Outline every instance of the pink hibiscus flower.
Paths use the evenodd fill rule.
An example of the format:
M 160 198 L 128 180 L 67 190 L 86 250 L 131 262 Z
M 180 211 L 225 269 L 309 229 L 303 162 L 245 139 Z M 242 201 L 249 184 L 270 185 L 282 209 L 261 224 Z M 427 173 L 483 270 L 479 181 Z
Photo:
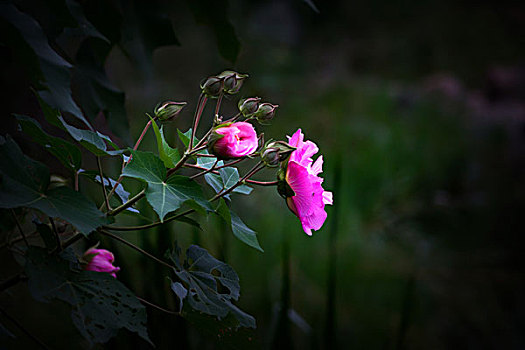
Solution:
M 288 136 L 290 146 L 297 148 L 290 156 L 286 171 L 285 179 L 289 186 L 294 191 L 295 195 L 286 199 L 287 204 L 290 209 L 300 220 L 304 231 L 307 235 L 312 235 L 312 230 L 319 230 L 322 226 L 327 218 L 327 214 L 324 208 L 326 204 L 333 204 L 332 192 L 324 191 L 321 185 L 324 180 L 317 175 L 322 172 L 323 159 L 320 155 L 314 163 L 312 156 L 316 154 L 319 150 L 316 144 L 311 141 L 304 141 L 304 136 L 299 128 L 291 137 Z

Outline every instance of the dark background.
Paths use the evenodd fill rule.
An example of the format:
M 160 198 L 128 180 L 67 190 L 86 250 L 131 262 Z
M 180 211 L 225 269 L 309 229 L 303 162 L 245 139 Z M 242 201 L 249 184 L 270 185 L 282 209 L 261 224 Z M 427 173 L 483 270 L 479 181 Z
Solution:
M 153 310 L 148 311 L 150 336 L 158 348 L 195 348 L 396 349 L 525 349 L 525 299 L 523 219 L 525 209 L 525 6 L 513 1 L 476 2 L 447 0 L 391 1 L 316 1 L 318 12 L 306 2 L 297 0 L 281 1 L 252 1 L 126 2 L 82 1 L 86 16 L 113 44 L 107 50 L 103 67 L 112 85 L 124 93 L 125 119 L 111 120 L 93 116 L 93 125 L 116 138 L 121 146 L 131 146 L 147 121 L 145 115 L 161 100 L 188 101 L 188 108 L 165 130 L 172 145 L 176 143 L 176 128 L 187 130 L 199 93 L 200 81 L 229 67 L 250 75 L 239 95 L 223 102 L 223 115 L 234 115 L 238 98 L 256 95 L 280 106 L 271 126 L 257 128 L 269 138 L 283 139 L 301 127 L 307 138 L 317 143 L 324 158 L 324 188 L 335 192 L 325 226 L 311 237 L 304 235 L 299 222 L 273 188 L 257 188 L 250 197 L 237 196 L 234 207 L 246 224 L 258 232 L 264 255 L 237 241 L 219 220 L 199 218 L 206 229 L 201 232 L 181 223 L 127 236 L 159 256 L 176 240 L 183 246 L 197 242 L 237 270 L 242 285 L 239 307 L 257 318 L 258 328 L 253 333 L 245 330 L 220 338 L 215 333 Z M 1 70 L 2 134 L 11 133 L 29 155 L 50 165 L 56 174 L 69 176 L 59 163 L 17 132 L 11 113 L 23 113 L 43 119 L 31 87 L 35 85 L 35 73 L 7 24 L 2 24 Z M 71 343 L 87 347 L 70 321 L 67 307 L 59 303 L 43 304 L 32 301 L 22 284 L 0 298 L 0 303 L 52 348 L 71 348 Z M 125 247 L 103 242 L 115 252 L 121 280 L 138 294 L 164 305 L 176 307 L 161 270 Z M 16 1 L 19 9 L 36 17 L 52 44 L 70 61 L 83 62 L 77 42 L 59 37 L 67 21 L 62 2 Z M 149 347 L 124 330 L 107 348 Z M 1 252 L 6 277 L 15 266 L 9 253 Z M 83 75 L 73 75 L 73 96 L 82 89 Z M 154 136 L 148 133 L 142 149 L 155 150 Z M 21 336 L 11 347 L 31 347 L 33 343 Z M 207 107 L 203 124 L 210 123 L 213 106 Z M 107 161 L 107 166 L 115 174 L 121 165 Z M 125 187 L 136 192 L 137 184 L 132 181 Z M 260 178 L 274 180 L 270 170 Z M 89 196 L 100 202 L 96 189 Z M 96 167 L 91 158 L 85 168 Z

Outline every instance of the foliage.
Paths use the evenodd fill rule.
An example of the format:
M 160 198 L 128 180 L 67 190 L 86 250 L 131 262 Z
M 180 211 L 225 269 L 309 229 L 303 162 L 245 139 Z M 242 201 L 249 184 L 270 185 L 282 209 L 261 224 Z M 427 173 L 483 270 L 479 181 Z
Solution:
M 16 260 L 22 264 L 30 293 L 38 301 L 60 300 L 70 305 L 73 325 L 92 344 L 108 342 L 121 328 L 134 332 L 152 345 L 147 329 L 147 317 L 143 303 L 185 318 L 210 330 L 210 319 L 214 321 L 222 331 L 256 327 L 256 319 L 233 304 L 240 298 L 239 277 L 231 266 L 214 258 L 208 251 L 196 245 L 188 246 L 184 261 L 177 246 L 166 255 L 171 262 L 159 258 L 113 232 L 141 230 L 161 226 L 170 221 L 177 220 L 201 228 L 200 221 L 213 213 L 223 219 L 240 241 L 262 252 L 257 236 L 229 207 L 233 194 L 251 195 L 253 188 L 247 185 L 251 177 L 265 167 L 259 158 L 264 142 L 252 140 L 257 151 L 234 160 L 219 159 L 207 151 L 208 136 L 222 120 L 219 113 L 223 96 L 237 94 L 247 76 L 228 70 L 214 77 L 216 95 L 209 97 L 207 87 L 199 98 L 192 128 L 178 132 L 183 148 L 171 147 L 157 122 L 169 122 L 186 103 L 167 102 L 179 106 L 174 116 L 161 120 L 155 112 L 132 147 L 118 147 L 115 135 L 120 137 L 118 143 L 130 141 L 124 105 L 124 94 L 111 85 L 104 71 L 104 62 L 112 46 L 118 45 L 135 59 L 137 64 L 146 72 L 151 53 L 157 46 L 178 43 L 170 28 L 169 21 L 139 4 L 121 13 L 111 4 L 105 5 L 115 19 L 111 24 L 104 15 L 92 17 L 90 4 L 67 0 L 60 9 L 67 20 L 50 27 L 40 25 L 37 15 L 24 12 L 11 3 L 1 3 L 0 8 L 8 33 L 19 39 L 6 41 L 16 54 L 24 55 L 28 52 L 35 78 L 33 90 L 47 124 L 29 116 L 13 114 L 21 132 L 57 159 L 68 174 L 67 179 L 53 174 L 47 165 L 24 154 L 25 144 L 17 143 L 10 135 L 0 136 L 0 208 L 11 210 L 20 236 L 15 240 L 21 244 L 7 247 L 23 257 Z M 126 286 L 108 273 L 91 271 L 89 254 L 77 256 L 80 241 L 88 244 L 98 237 L 105 237 L 125 244 L 170 270 L 171 288 L 179 304 L 178 311 L 165 310 L 137 296 Z M 239 52 L 239 43 L 230 24 L 220 28 L 219 21 L 198 2 L 191 6 L 198 20 L 216 28 L 220 53 L 233 62 Z M 201 140 L 195 136 L 205 105 L 213 97 L 217 97 L 215 121 Z M 157 154 L 139 150 L 143 136 L 152 128 L 157 145 Z M 124 213 L 149 222 L 141 226 L 118 226 L 114 224 Z M 130 23 L 125 20 L 129 12 L 144 10 L 147 23 Z M 91 122 L 100 115 L 105 118 L 111 133 L 104 134 L 94 128 Z M 128 32 L 140 32 L 147 45 L 140 48 L 128 41 Z M 80 178 L 88 179 L 100 187 L 102 196 L 98 196 L 81 186 Z M 256 165 L 243 175 L 235 165 L 241 162 L 251 162 Z M 121 170 L 114 179 L 105 170 L 109 162 Z M 135 193 L 125 186 L 138 180 L 142 189 Z M 77 43 L 73 51 L 60 46 L 69 40 Z M 162 40 L 151 40 L 159 29 L 167 33 Z M 240 113 L 224 121 L 231 124 L 243 118 Z M 25 231 L 28 225 L 36 229 L 29 241 Z M 274 186 L 274 182 L 251 181 L 255 184 Z M 102 250 L 109 254 L 105 261 L 113 263 L 112 252 Z M 149 205 L 135 206 L 144 197 Z M 193 175 L 182 172 L 186 168 L 192 169 Z M 151 218 L 151 208 L 159 219 Z M 222 3 L 220 15 L 226 17 Z M 120 32 L 111 28 L 120 25 Z

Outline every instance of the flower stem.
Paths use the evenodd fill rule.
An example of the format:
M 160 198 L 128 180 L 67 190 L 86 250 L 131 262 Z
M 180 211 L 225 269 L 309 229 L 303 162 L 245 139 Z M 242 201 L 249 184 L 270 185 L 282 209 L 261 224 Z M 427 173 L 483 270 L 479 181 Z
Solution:
M 135 144 L 133 148 L 133 150 L 137 150 L 144 137 L 146 133 L 149 129 L 152 124 L 157 118 L 158 117 L 153 117 L 153 120 L 151 119 L 148 121 L 143 130 L 141 134 Z M 123 179 L 124 178 L 121 174 L 112 188 L 108 195 L 108 199 L 110 199 L 114 193 L 115 193 L 116 189 Z M 132 156 L 130 156 L 128 160 L 124 162 L 123 163 L 121 171 L 123 171 L 124 167 L 131 161 Z M 99 211 L 103 209 L 105 202 L 99 209 Z
M 188 152 L 192 150 L 193 146 L 193 140 L 195 139 L 196 131 L 198 127 L 202 113 L 206 104 L 208 97 L 205 95 L 201 93 L 193 123 L 192 133 L 188 147 Z
M 160 264 L 172 269 L 176 269 L 173 265 L 169 264 L 162 260 L 147 252 L 141 248 L 126 240 L 107 231 L 100 228 L 96 231 L 103 235 L 107 236 L 116 240 L 134 249 Z

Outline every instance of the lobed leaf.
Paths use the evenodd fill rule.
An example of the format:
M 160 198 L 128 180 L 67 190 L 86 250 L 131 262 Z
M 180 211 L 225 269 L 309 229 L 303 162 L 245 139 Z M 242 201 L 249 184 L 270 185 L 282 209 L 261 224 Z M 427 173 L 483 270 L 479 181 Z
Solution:
M 249 327 L 255 328 L 256 324 L 253 317 L 245 313 L 232 304 L 232 300 L 238 300 L 240 293 L 239 279 L 237 274 L 229 265 L 218 260 L 212 256 L 204 249 L 195 245 L 191 245 L 186 252 L 186 260 L 181 265 L 178 248 L 171 252 L 170 257 L 174 263 L 176 268 L 174 271 L 177 276 L 186 286 L 187 296 L 184 298 L 191 307 L 196 310 L 222 319 L 231 314 L 236 318 L 238 326 Z
M 211 205 L 203 195 L 202 190 L 198 184 L 187 177 L 178 175 L 173 175 L 166 179 L 167 172 L 162 160 L 152 153 L 132 150 L 132 161 L 124 168 L 123 175 L 125 176 L 137 178 L 147 182 L 147 188 L 145 194 L 148 201 L 162 221 L 167 214 L 181 207 L 184 203 L 191 202 L 196 204 L 200 207 L 207 211 L 212 211 Z

